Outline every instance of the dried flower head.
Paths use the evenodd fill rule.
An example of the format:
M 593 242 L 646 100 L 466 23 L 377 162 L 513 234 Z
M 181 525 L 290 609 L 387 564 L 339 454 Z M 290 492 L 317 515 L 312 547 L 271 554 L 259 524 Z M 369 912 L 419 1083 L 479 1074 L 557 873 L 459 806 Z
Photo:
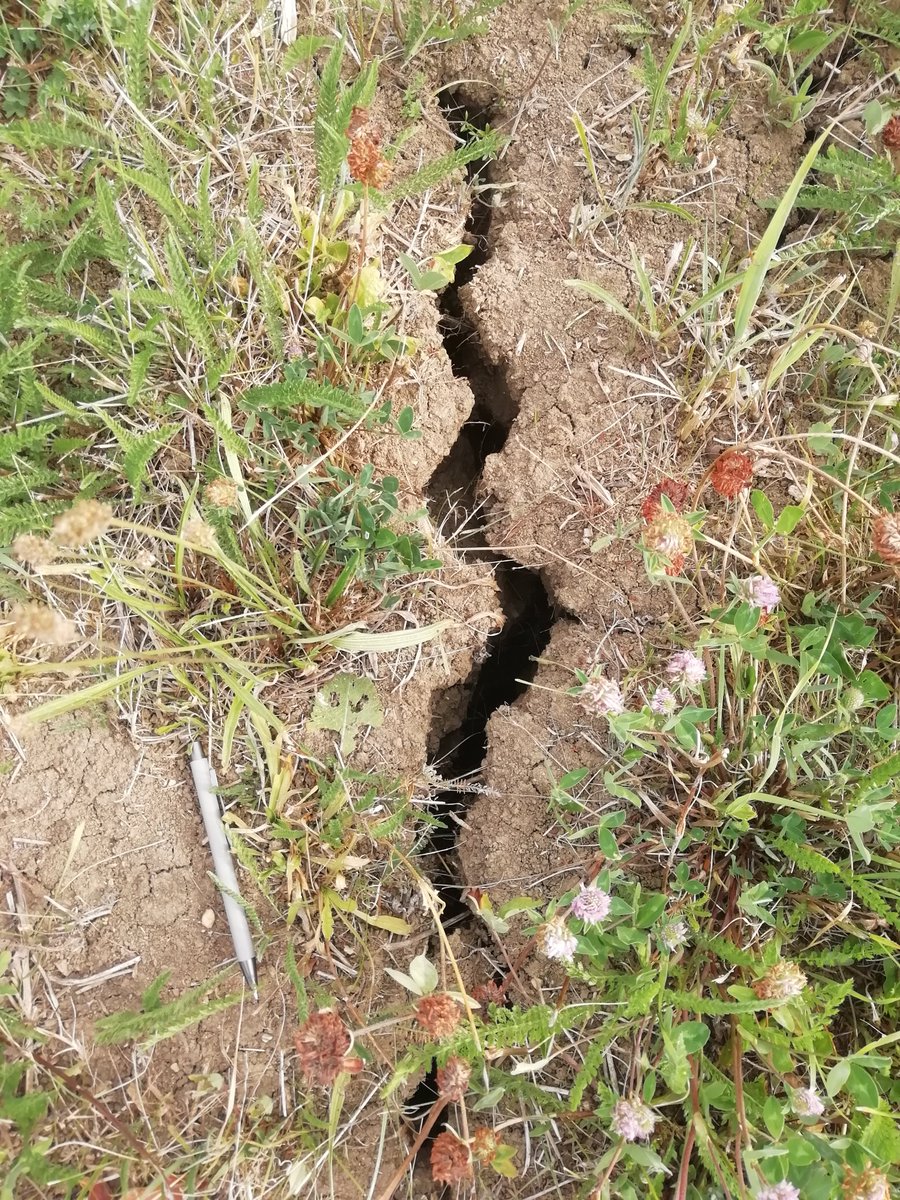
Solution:
M 380 189 L 384 186 L 390 176 L 390 166 L 381 155 L 381 137 L 377 130 L 372 127 L 369 114 L 366 109 L 354 108 L 348 130 L 350 141 L 350 147 L 347 156 L 348 169 L 352 178 L 365 185 Z
M 597 887 L 581 885 L 581 890 L 572 901 L 571 910 L 573 915 L 588 925 L 596 925 L 603 921 L 608 915 L 611 904 L 611 898 L 608 893 Z
M 710 476 L 711 485 L 722 498 L 731 499 L 735 497 L 750 484 L 753 473 L 753 462 L 748 454 L 733 449 L 726 451 L 718 457 L 713 465 Z
M 670 689 L 664 686 L 659 686 L 655 690 L 650 700 L 649 705 L 652 711 L 661 715 L 671 715 L 676 709 L 678 705 L 677 697 Z
M 857 324 L 856 331 L 861 337 L 869 341 L 873 341 L 878 337 L 880 330 L 878 324 L 869 318 L 863 318 Z
M 791 1094 L 791 1104 L 794 1112 L 801 1117 L 817 1117 L 825 1113 L 825 1104 L 813 1089 L 809 1088 L 794 1089 Z
M 50 539 L 31 534 L 22 534 L 15 539 L 12 546 L 13 555 L 17 560 L 36 568 L 48 565 L 58 557 L 58 548 Z
M 565 961 L 572 961 L 577 947 L 577 938 L 568 928 L 563 917 L 557 916 L 543 925 L 540 929 L 538 935 L 538 943 L 542 953 L 549 959 L 557 959 Z
M 842 1186 L 844 1200 L 890 1200 L 890 1186 L 886 1175 L 869 1165 L 860 1173 L 852 1172 L 849 1168 L 845 1168 L 845 1176 Z
M 690 489 L 687 484 L 667 477 L 662 480 L 653 487 L 641 506 L 641 513 L 645 521 L 651 521 L 665 511 L 662 506 L 661 501 L 662 496 L 666 496 L 676 511 L 681 512 L 684 508 L 690 496 Z
M 794 963 L 788 960 L 781 960 L 773 965 L 764 976 L 753 982 L 752 987 L 757 996 L 761 999 L 781 1000 L 799 996 L 806 985 L 807 978 L 801 969 Z
M 483 1165 L 489 1165 L 496 1156 L 498 1149 L 503 1144 L 501 1140 L 493 1130 L 485 1126 L 479 1126 L 473 1132 L 471 1147 L 473 1157 Z
M 780 604 L 781 600 L 779 588 L 768 575 L 754 575 L 740 582 L 738 586 L 738 595 L 747 603 L 766 612 L 770 612 Z
M 505 995 L 503 987 L 494 980 L 490 980 L 484 983 L 476 985 L 472 990 L 471 995 L 485 1010 L 489 1004 L 503 1005 L 505 1001 Z
M 467 1092 L 472 1068 L 463 1060 L 455 1056 L 448 1059 L 447 1063 L 436 1071 L 436 1079 L 439 1096 L 444 1099 L 456 1101 L 461 1101 Z
M 362 1069 L 363 1064 L 360 1058 L 348 1055 L 352 1042 L 350 1034 L 334 1011 L 323 1010 L 311 1014 L 293 1035 L 301 1069 L 311 1083 L 326 1086 L 332 1083 L 342 1072 L 357 1073 Z
M 613 1108 L 611 1127 L 613 1133 L 629 1142 L 649 1139 L 658 1120 L 652 1110 L 637 1098 L 618 1100 Z
M 621 714 L 624 710 L 624 700 L 619 685 L 615 681 L 601 678 L 589 679 L 581 688 L 578 694 L 580 706 L 593 715 L 600 716 L 606 716 L 612 714 Z
M 462 1011 L 458 1003 L 450 996 L 445 993 L 437 993 L 421 997 L 417 1003 L 415 1013 L 418 1024 L 433 1038 L 442 1039 L 450 1036 L 457 1028 L 461 1019 Z
M 135 567 L 143 571 L 150 571 L 157 563 L 157 559 L 155 554 L 147 548 L 138 551 L 134 556 L 133 562 Z
M 689 650 L 680 650 L 671 656 L 666 666 L 666 673 L 675 682 L 689 688 L 694 688 L 707 678 L 707 673 L 705 665 L 701 657 Z
M 644 529 L 642 539 L 647 549 L 672 561 L 689 553 L 693 546 L 693 535 L 691 527 L 685 518 L 677 513 L 661 512 Z
M 872 538 L 872 546 L 874 550 L 886 562 L 892 565 L 900 564 L 900 513 L 890 513 L 878 517 L 874 524 Z
M 217 552 L 218 546 L 214 528 L 207 522 L 198 517 L 192 517 L 184 524 L 183 535 L 186 541 L 190 543 L 195 547 L 208 552 Z
M 435 1138 L 431 1152 L 431 1164 L 433 1180 L 438 1183 L 450 1184 L 470 1178 L 472 1174 L 472 1167 L 468 1147 L 451 1132 L 445 1130 Z
M 204 490 L 204 498 L 211 507 L 223 509 L 236 508 L 238 500 L 238 490 L 236 484 L 230 479 L 219 477 L 210 482 Z
M 900 149 L 900 114 L 894 113 L 883 127 L 881 131 L 881 136 L 884 146 L 890 150 L 896 150 Z
M 756 1200 L 799 1200 L 800 1194 L 799 1190 L 792 1184 L 787 1181 L 782 1181 L 780 1183 L 762 1188 L 757 1194 Z
M 78 639 L 78 632 L 73 622 L 54 610 L 37 602 L 27 602 L 14 605 L 9 614 L 14 636 L 32 640 L 36 643 L 59 646 L 71 643 Z
M 113 510 L 109 505 L 93 499 L 79 500 L 67 511 L 57 516 L 54 522 L 52 535 L 53 541 L 62 546 L 73 548 L 84 546 L 107 531 L 113 516 Z

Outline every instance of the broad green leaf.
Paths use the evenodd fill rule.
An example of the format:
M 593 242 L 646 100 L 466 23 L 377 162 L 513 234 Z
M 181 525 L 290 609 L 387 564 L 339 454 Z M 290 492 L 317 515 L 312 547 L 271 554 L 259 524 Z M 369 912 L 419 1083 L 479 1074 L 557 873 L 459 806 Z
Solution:
M 798 505 L 786 505 L 780 513 L 775 525 L 775 533 L 782 536 L 786 536 L 793 532 L 796 527 L 803 518 L 805 514 L 805 509 Z
M 763 1120 L 771 1136 L 777 1140 L 780 1136 L 784 1126 L 784 1115 L 781 1102 L 775 1096 L 769 1096 L 765 1102 L 763 1109 Z
M 348 755 L 355 751 L 357 732 L 364 727 L 378 727 L 382 724 L 383 714 L 374 683 L 370 680 L 347 673 L 340 673 L 327 683 L 316 696 L 309 719 L 310 728 L 320 730 L 330 730 L 341 734 L 341 754 Z
M 763 492 L 755 488 L 751 493 L 750 500 L 755 512 L 766 533 L 771 532 L 774 526 L 774 511 L 771 502 Z

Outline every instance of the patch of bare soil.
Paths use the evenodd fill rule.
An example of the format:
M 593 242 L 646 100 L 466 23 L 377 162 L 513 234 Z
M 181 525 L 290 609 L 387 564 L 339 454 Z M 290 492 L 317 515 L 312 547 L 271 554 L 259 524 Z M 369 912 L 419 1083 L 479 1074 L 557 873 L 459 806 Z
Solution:
M 97 1096 L 109 1104 L 125 1098 L 144 1111 L 178 1108 L 197 1084 L 192 1077 L 218 1072 L 252 1097 L 276 1066 L 290 1020 L 290 999 L 281 991 L 265 987 L 261 1005 L 242 1004 L 181 1034 L 143 1055 L 126 1048 L 94 1046 L 95 1021 L 112 1013 L 140 1008 L 141 994 L 163 972 L 171 973 L 163 1001 L 209 979 L 234 955 L 214 883 L 185 757 L 167 745 L 135 745 L 125 732 L 92 721 L 70 720 L 24 733 L 4 749 L 5 776 L 0 787 L 0 855 L 5 893 L 14 898 L 14 911 L 5 913 L 6 939 L 17 945 L 17 966 L 25 1016 L 69 1042 L 90 1069 Z M 209 910 L 216 916 L 210 929 L 202 919 Z
M 276 935 L 260 962 L 260 999 L 255 1005 L 235 967 L 211 995 L 245 992 L 238 1002 L 146 1050 L 127 1042 L 113 1047 L 96 1043 L 96 1021 L 112 1014 L 141 1010 L 144 991 L 164 972 L 170 977 L 161 998 L 165 1004 L 227 969 L 234 955 L 220 900 L 209 873 L 212 868 L 185 756 L 170 744 L 138 745 L 124 732 L 94 720 L 70 720 L 9 738 L 3 756 L 4 777 L 0 789 L 0 882 L 7 899 L 2 919 L 3 943 L 14 951 L 13 974 L 23 1018 L 48 1035 L 46 1054 L 79 1064 L 77 1074 L 68 1076 L 103 1116 L 106 1111 L 156 1139 L 169 1127 L 189 1141 L 287 1116 L 306 1087 L 294 1068 L 292 1034 L 297 1022 L 297 997 L 283 967 L 286 947 L 280 921 L 269 922 L 265 903 L 245 878 L 244 893 Z M 415 931 L 410 938 L 371 938 L 366 969 L 354 975 L 345 969 L 352 947 L 337 934 L 328 959 L 309 954 L 300 929 L 294 938 L 294 953 L 313 988 L 338 989 L 351 1010 L 361 1014 L 402 999 L 402 991 L 383 973 L 386 965 L 403 966 L 428 935 L 428 919 L 413 907 L 404 913 Z M 401 1096 L 390 1109 L 390 1124 L 364 1114 L 345 1128 L 332 1162 L 335 1196 L 353 1196 L 372 1179 L 372 1147 L 380 1144 L 381 1172 L 386 1179 L 406 1154 Z M 372 1083 L 362 1076 L 353 1081 L 347 1103 L 363 1106 Z M 403 1033 L 382 1046 L 395 1059 L 403 1050 Z M 88 1170 L 90 1156 L 81 1155 L 78 1164 Z
M 701 230 L 720 254 L 729 243 L 736 264 L 769 218 L 760 202 L 782 195 L 803 153 L 804 126 L 786 128 L 766 121 L 764 92 L 722 60 L 716 69 L 733 105 L 716 137 L 707 144 L 697 132 L 694 167 L 673 166 L 656 147 L 625 197 L 621 195 L 633 163 L 632 108 L 642 94 L 633 59 L 604 17 L 585 17 L 562 39 L 558 54 L 547 58 L 546 21 L 554 16 L 553 8 L 529 2 L 503 5 L 488 36 L 465 46 L 466 62 L 453 65 L 462 79 L 499 81 L 489 87 L 476 83 L 467 94 L 470 109 L 514 136 L 489 176 L 496 187 L 489 259 L 462 295 L 464 309 L 491 363 L 517 398 L 518 413 L 504 449 L 487 462 L 482 487 L 490 508 L 489 542 L 518 561 L 540 569 L 553 599 L 567 610 L 596 623 L 622 611 L 661 618 L 668 602 L 648 587 L 636 539 L 626 532 L 637 523 L 639 501 L 663 473 L 697 478 L 716 452 L 715 437 L 738 438 L 752 433 L 754 416 L 728 432 L 703 419 L 689 440 L 677 439 L 689 402 L 675 343 L 670 347 L 673 377 L 661 380 L 649 347 L 624 320 L 576 292 L 566 281 L 584 279 L 600 285 L 633 311 L 640 311 L 632 254 L 642 261 L 651 277 L 664 278 L 674 252 Z M 573 106 L 589 130 L 600 189 L 593 186 L 572 120 Z M 685 215 L 643 208 L 647 203 L 677 205 Z M 714 416 L 715 400 L 706 399 L 707 418 Z M 534 30 L 534 41 L 523 41 L 522 29 Z M 602 554 L 590 549 L 600 539 Z

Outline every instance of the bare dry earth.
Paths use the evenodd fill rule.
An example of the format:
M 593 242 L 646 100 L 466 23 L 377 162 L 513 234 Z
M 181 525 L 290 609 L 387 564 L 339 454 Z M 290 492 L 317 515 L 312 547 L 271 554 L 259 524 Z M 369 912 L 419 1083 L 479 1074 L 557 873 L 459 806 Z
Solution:
M 673 215 L 626 209 L 620 218 L 571 237 L 573 214 L 596 202 L 570 117 L 574 105 L 590 129 L 603 191 L 613 197 L 631 167 L 631 107 L 640 98 L 631 55 L 603 19 L 582 15 L 547 62 L 547 20 L 558 16 L 555 5 L 512 0 L 496 13 L 485 38 L 449 52 L 443 79 L 462 80 L 469 111 L 485 110 L 512 140 L 489 176 L 495 191 L 487 260 L 460 297 L 483 354 L 518 409 L 505 446 L 487 461 L 481 484 L 491 549 L 539 573 L 558 617 L 530 691 L 491 716 L 482 778 L 488 790 L 469 807 L 460 841 L 461 883 L 487 888 L 496 903 L 513 895 L 556 895 L 588 870 L 589 860 L 559 841 L 548 812 L 549 780 L 576 766 L 603 767 L 603 731 L 566 695 L 572 668 L 600 661 L 619 679 L 648 646 L 665 651 L 670 593 L 648 587 L 636 535 L 640 501 L 662 474 L 697 481 L 722 444 L 750 436 L 771 417 L 711 400 L 687 439 L 677 435 L 687 415 L 677 389 L 659 386 L 659 365 L 623 321 L 588 304 L 564 284 L 568 278 L 594 279 L 630 307 L 636 299 L 629 255 L 636 249 L 652 275 L 664 276 L 674 245 L 706 228 L 711 246 L 730 243 L 737 261 L 768 220 L 755 201 L 779 196 L 797 168 L 809 130 L 766 124 L 762 93 L 722 60 L 716 68 L 735 105 L 712 146 L 697 145 L 705 168 L 689 171 L 653 157 L 632 198 L 677 203 L 699 220 L 693 227 Z M 269 1096 L 277 1117 L 282 1097 L 301 1093 L 290 1058 L 295 999 L 278 966 L 283 945 L 265 963 L 261 1004 L 239 1004 L 147 1054 L 93 1047 L 92 1026 L 99 1016 L 138 1004 L 142 992 L 162 970 L 172 970 L 172 994 L 210 977 L 231 954 L 222 916 L 208 932 L 199 921 L 204 909 L 217 907 L 181 747 L 132 738 L 114 712 L 112 725 L 79 720 L 8 743 L 0 801 L 0 865 L 16 911 L 5 918 L 17 950 L 20 994 L 29 1016 L 84 1057 L 89 1084 L 118 1112 L 168 1114 L 192 1140 L 215 1126 L 259 1120 L 253 1102 Z M 437 544 L 447 567 L 435 590 L 413 585 L 406 606 L 420 622 L 453 617 L 457 624 L 419 652 L 349 664 L 377 679 L 385 723 L 365 739 L 353 766 L 401 777 L 412 794 L 439 733 L 453 726 L 462 685 L 477 666 L 488 631 L 498 627 L 497 598 L 486 567 L 456 564 L 451 548 Z M 399 475 L 411 507 L 417 506 L 473 406 L 471 392 L 451 371 L 431 300 L 404 292 L 402 330 L 421 339 L 421 352 L 391 384 L 397 408 L 412 402 L 423 437 L 418 443 L 371 440 L 366 449 L 379 466 Z M 428 943 L 426 916 L 406 910 L 417 929 L 409 940 L 382 939 L 362 971 L 353 970 L 357 947 L 338 938 L 329 963 L 298 929 L 294 950 L 313 983 L 340 994 L 364 1016 L 400 998 L 382 972 L 385 965 L 403 966 Z M 461 181 L 430 197 L 423 214 L 411 203 L 380 231 L 386 268 L 396 282 L 395 254 L 406 249 L 420 258 L 458 242 L 466 212 Z M 338 1195 L 365 1195 L 381 1121 L 362 1108 L 338 1148 L 334 1186 Z M 307 679 L 287 675 L 266 694 L 299 747 L 327 754 L 329 739 L 304 730 L 313 692 Z M 467 985 L 489 977 L 491 946 L 476 927 L 453 936 Z M 392 1103 L 380 1179 L 401 1159 L 409 1134 L 397 1097 Z M 428 113 L 428 157 L 451 144 L 446 124 L 435 108 Z M 382 121 L 397 121 L 403 85 L 386 84 Z M 542 998 L 544 963 L 521 972 L 530 999 Z M 375 1095 L 376 1070 L 354 1082 L 348 1106 Z M 311 161 L 308 128 L 289 148 L 301 173 Z M 612 803 L 595 777 L 585 794 L 594 815 Z M 518 1194 L 522 1184 L 483 1180 L 480 1195 Z M 832 94 L 858 84 L 852 63 L 828 85 Z M 134 958 L 128 973 L 111 980 L 91 977 Z M 534 1165 L 526 1175 L 529 1192 L 539 1191 L 541 1175 Z M 386 1036 L 382 1049 L 393 1059 L 404 1043 Z M 602 553 L 590 553 L 592 541 L 614 535 Z M 404 152 L 414 159 L 427 149 L 421 140 Z M 682 374 L 673 348 L 670 374 Z M 221 1083 L 195 1079 L 220 1073 Z

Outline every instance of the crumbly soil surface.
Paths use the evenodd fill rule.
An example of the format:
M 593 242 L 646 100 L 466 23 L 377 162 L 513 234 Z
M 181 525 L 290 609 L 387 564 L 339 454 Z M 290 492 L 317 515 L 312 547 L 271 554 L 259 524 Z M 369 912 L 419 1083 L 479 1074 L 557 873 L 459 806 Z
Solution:
M 766 120 L 761 84 L 722 58 L 718 78 L 733 104 L 712 144 L 693 147 L 700 166 L 674 167 L 655 151 L 618 214 L 603 221 L 571 118 L 573 103 L 591 133 L 601 192 L 611 198 L 623 187 L 631 165 L 631 109 L 638 95 L 631 54 L 605 18 L 582 15 L 548 59 L 547 19 L 558 15 L 555 5 L 509 0 L 493 16 L 485 36 L 448 51 L 442 71 L 467 110 L 510 134 L 507 150 L 489 169 L 492 209 L 484 262 L 459 296 L 473 354 L 513 398 L 515 411 L 503 448 L 488 457 L 476 489 L 485 551 L 537 571 L 557 617 L 529 689 L 489 716 L 480 792 L 463 812 L 456 856 L 459 886 L 484 889 L 495 904 L 522 894 L 547 900 L 589 876 L 591 852 L 566 839 L 548 801 L 553 777 L 587 766 L 587 819 L 620 805 L 603 789 L 604 730 L 571 696 L 572 668 L 604 663 L 608 676 L 624 681 L 635 653 L 666 649 L 665 625 L 676 601 L 672 587 L 649 586 L 638 542 L 640 501 L 660 477 L 673 474 L 696 486 L 722 446 L 778 429 L 781 416 L 749 402 L 742 413 L 715 392 L 685 394 L 680 367 L 667 389 L 648 350 L 626 322 L 572 290 L 570 279 L 592 280 L 635 309 L 634 253 L 655 277 L 664 277 L 676 245 L 706 228 L 711 245 L 730 243 L 735 264 L 768 221 L 764 202 L 783 193 L 821 120 L 786 128 Z M 182 745 L 128 730 L 111 710 L 21 733 L 22 704 L 10 706 L 0 786 L 0 867 L 7 904 L 4 919 L 29 1020 L 64 1033 L 90 1064 L 96 1096 L 116 1111 L 167 1115 L 192 1137 L 269 1097 L 274 1114 L 299 1085 L 291 1053 L 297 1003 L 282 964 L 286 937 L 281 931 L 263 963 L 260 1005 L 248 998 L 145 1053 L 93 1044 L 97 1019 L 140 1004 L 141 994 L 162 971 L 170 972 L 167 997 L 209 979 L 230 959 L 230 937 L 216 895 Z M 430 753 L 459 722 L 489 638 L 504 622 L 488 556 L 461 561 L 428 516 L 422 520 L 445 564 L 436 589 L 412 586 L 406 606 L 421 623 L 449 619 L 451 625 L 419 650 L 357 659 L 355 669 L 376 679 L 385 717 L 356 750 L 353 769 L 390 772 L 415 793 Z M 426 491 L 466 490 L 472 479 L 439 471 L 474 405 L 470 384 L 450 367 L 432 298 L 408 294 L 402 331 L 420 339 L 420 351 L 393 383 L 395 408 L 413 404 L 421 440 L 369 437 L 366 450 L 381 469 L 396 473 L 412 506 L 423 505 Z M 298 925 L 291 944 L 310 984 L 339 994 L 361 1017 L 399 1002 L 403 994 L 383 972 L 428 948 L 431 926 L 418 898 L 387 889 L 379 912 L 402 912 L 414 929 L 408 937 L 375 936 L 365 969 L 354 968 L 354 948 L 337 937 L 332 962 L 306 945 L 309 930 Z M 377 1151 L 382 1182 L 401 1159 L 412 1136 L 394 1096 L 386 1135 L 368 1111 L 349 1126 L 331 1177 L 320 1176 L 319 1194 L 366 1195 Z M 333 735 L 306 728 L 314 689 L 300 676 L 282 678 L 265 700 L 289 726 L 292 745 L 314 755 L 333 752 Z M 486 981 L 505 965 L 482 927 L 470 922 L 449 935 L 467 988 Z M 423 256 L 461 240 L 467 204 L 461 179 L 441 197 L 446 215 L 418 246 Z M 856 280 L 861 314 L 883 298 L 889 266 L 873 263 Z M 850 107 L 871 81 L 851 60 L 828 84 Z M 526 964 L 515 981 L 516 1000 L 540 1000 L 547 964 Z M 437 108 L 427 114 L 437 153 L 453 143 Z M 387 260 L 405 242 L 391 226 L 378 230 Z M 361 1104 L 377 1077 L 355 1079 L 347 1102 Z M 409 1034 L 386 1032 L 382 1050 L 394 1059 Z M 647 201 L 677 205 L 691 218 L 633 206 Z M 384 121 L 399 103 L 401 85 L 388 83 Z M 236 809 L 240 836 L 255 837 L 252 818 Z M 483 1179 L 480 1194 L 505 1194 L 506 1183 Z M 200 919 L 210 908 L 216 915 L 211 930 Z M 863 136 L 858 122 L 844 130 L 848 137 Z M 536 1173 L 523 1194 L 540 1192 Z M 254 895 L 264 928 L 266 903 Z M 416 1175 L 417 1194 L 432 1186 Z

